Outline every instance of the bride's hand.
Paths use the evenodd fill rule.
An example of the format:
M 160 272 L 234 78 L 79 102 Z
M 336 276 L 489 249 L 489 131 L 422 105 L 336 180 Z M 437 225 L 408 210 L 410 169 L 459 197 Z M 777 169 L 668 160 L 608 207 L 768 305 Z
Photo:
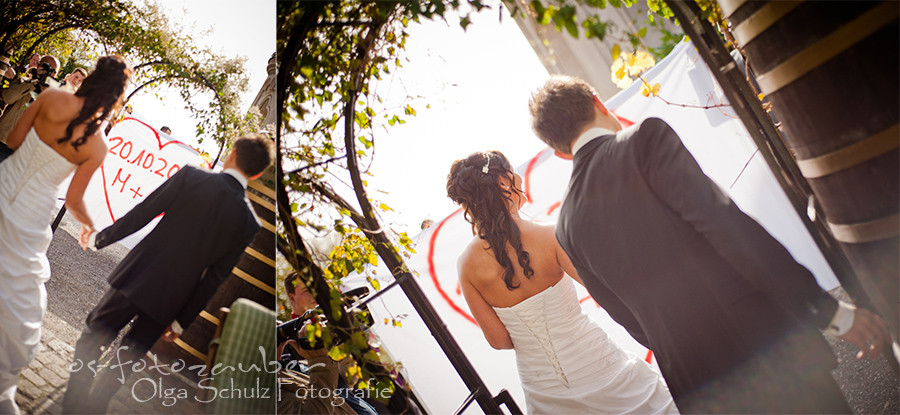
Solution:
M 90 237 L 95 231 L 93 227 L 85 225 L 82 225 L 80 236 L 79 245 L 85 250 L 89 250 L 89 243 Z

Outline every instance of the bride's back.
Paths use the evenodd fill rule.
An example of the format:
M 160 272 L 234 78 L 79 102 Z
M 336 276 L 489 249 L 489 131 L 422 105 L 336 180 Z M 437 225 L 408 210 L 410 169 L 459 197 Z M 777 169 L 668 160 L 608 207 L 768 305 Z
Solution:
M 33 128 L 40 140 L 71 163 L 78 165 L 91 166 L 91 173 L 98 166 L 106 152 L 103 130 L 109 118 L 120 104 L 132 71 L 129 65 L 121 56 L 106 56 L 99 58 L 94 70 L 84 80 L 76 93 L 55 89 L 47 90 L 40 94 L 24 114 L 7 139 L 11 148 L 19 147 L 28 131 Z
M 523 250 L 529 254 L 529 264 L 534 274 L 526 279 L 522 266 L 516 260 L 516 251 L 511 245 L 507 244 L 507 252 L 514 268 L 513 281 L 518 287 L 510 290 L 503 279 L 504 268 L 498 263 L 487 242 L 475 236 L 460 258 L 460 269 L 467 268 L 474 271 L 465 274 L 471 275 L 471 282 L 491 307 L 509 307 L 519 303 L 539 293 L 556 284 L 564 275 L 557 256 L 554 228 L 552 225 L 541 225 L 525 220 L 516 220 L 520 232 Z
M 461 288 L 468 299 L 467 288 L 474 288 L 488 305 L 494 307 L 508 307 L 519 303 L 543 291 L 558 282 L 563 275 L 558 255 L 559 249 L 554 234 L 554 226 L 542 225 L 521 219 L 518 212 L 527 201 L 527 197 L 522 189 L 523 178 L 515 173 L 506 157 L 495 151 L 481 153 L 475 153 L 464 159 L 455 161 L 451 167 L 447 186 L 448 196 L 463 207 L 466 220 L 472 223 L 476 235 L 461 255 L 458 262 Z
M 84 103 L 84 99 L 66 91 L 60 90 L 46 90 L 41 95 L 41 107 L 34 120 L 33 127 L 41 140 L 73 164 L 80 164 L 88 157 L 88 152 L 77 150 L 72 144 L 72 139 L 59 144 L 58 139 L 66 136 L 66 130 L 70 122 L 78 116 Z M 86 127 L 85 122 L 74 126 L 71 137 L 79 137 L 84 134 Z M 92 140 L 90 137 L 86 143 L 90 148 L 99 144 L 106 145 L 100 140 Z

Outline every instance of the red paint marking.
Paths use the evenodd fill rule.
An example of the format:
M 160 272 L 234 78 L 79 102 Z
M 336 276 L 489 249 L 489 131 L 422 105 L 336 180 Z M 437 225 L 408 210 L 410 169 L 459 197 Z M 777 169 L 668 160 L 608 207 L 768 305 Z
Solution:
M 443 289 L 437 277 L 434 262 L 435 245 L 436 239 L 442 227 L 448 220 L 463 211 L 459 209 L 441 221 L 435 228 L 429 241 L 429 250 L 427 258 L 428 266 L 428 270 L 433 283 L 439 294 L 455 312 L 477 326 L 477 323 L 473 317 L 467 313 L 454 303 L 447 293 Z
M 548 148 L 540 152 L 530 160 L 527 166 L 523 180 L 524 184 L 523 183 L 524 190 L 523 188 L 528 203 L 533 203 L 530 186 L 531 181 L 530 177 L 533 169 L 536 166 L 537 162 L 543 153 L 552 149 Z
M 634 122 L 625 118 L 620 116 L 614 112 L 613 113 L 623 126 L 624 127 L 628 127 L 633 126 Z
M 547 216 L 550 216 L 555 210 L 561 206 L 561 201 L 557 201 L 557 202 L 550 206 L 550 207 L 547 212 Z
M 461 295 L 461 284 L 458 282 L 457 281 L 456 289 L 455 291 L 457 295 Z
M 653 354 L 652 350 L 650 350 L 648 349 L 645 359 L 645 360 L 648 364 L 652 364 Z
M 592 297 L 589 295 L 579 300 L 580 305 L 581 304 L 588 300 L 590 300 Z
M 145 126 L 151 130 L 154 134 L 157 140 L 159 149 L 162 150 L 166 146 L 174 143 L 179 144 L 186 147 L 190 149 L 199 155 L 200 152 L 188 145 L 177 140 L 171 140 L 164 144 L 162 144 L 159 134 L 155 129 L 148 124 L 142 121 L 132 117 L 126 117 L 121 120 L 120 123 L 129 120 L 135 121 Z
M 190 149 L 199 155 L 199 151 L 188 145 L 176 140 L 171 140 L 165 144 L 162 144 L 159 134 L 155 129 L 146 123 L 138 119 L 131 117 L 127 117 L 122 119 L 119 123 L 129 120 L 138 122 L 151 130 L 154 134 L 157 140 L 158 146 L 160 151 L 166 146 L 170 144 L 177 143 Z M 112 210 L 109 195 L 108 193 L 104 166 L 101 164 L 100 169 L 103 182 L 103 189 L 107 208 L 113 223 L 117 221 Z M 154 217 L 156 218 L 164 216 L 166 212 L 164 212 Z
M 107 191 L 107 187 L 105 175 L 105 170 L 101 164 L 101 175 L 103 183 L 103 188 L 105 197 L 105 201 L 112 221 L 115 222 L 116 220 L 112 211 L 111 205 L 109 201 L 109 197 Z

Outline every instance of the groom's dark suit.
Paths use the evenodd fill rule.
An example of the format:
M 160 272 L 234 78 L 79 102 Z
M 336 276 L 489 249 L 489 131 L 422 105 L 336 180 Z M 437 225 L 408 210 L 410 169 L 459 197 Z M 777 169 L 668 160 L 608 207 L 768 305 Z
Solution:
M 849 412 L 829 372 L 836 360 L 818 329 L 827 325 L 837 308 L 837 302 L 818 286 L 814 277 L 756 222 L 738 209 L 726 194 L 705 175 L 675 133 L 663 120 L 652 118 L 616 134 L 595 138 L 576 151 L 572 175 L 559 217 L 557 237 L 593 297 L 640 342 L 652 350 L 681 412 Z
M 96 234 L 95 246 L 100 249 L 139 230 L 156 217 L 164 214 L 158 224 L 118 265 L 108 278 L 111 287 L 87 318 L 86 327 L 76 346 L 74 368 L 83 363 L 81 370 L 73 371 L 63 406 L 65 412 L 103 411 L 120 384 L 101 376 L 89 402 L 86 397 L 92 382 L 88 364 L 99 357 L 101 345 L 108 344 L 133 317 L 138 316 L 121 344 L 130 348 L 122 353 L 122 359 L 137 359 L 146 352 L 175 319 L 185 328 L 203 308 L 227 277 L 260 227 L 259 223 L 245 195 L 245 189 L 236 178 L 226 173 L 215 174 L 189 166 L 185 166 L 153 192 L 143 201 L 111 226 Z
M 165 213 L 158 225 L 122 260 L 108 278 L 111 285 L 155 321 L 168 326 L 176 317 L 182 327 L 187 327 L 215 293 L 221 283 L 226 279 L 260 226 L 245 195 L 245 190 L 235 178 L 225 173 L 216 174 L 189 166 L 185 166 L 128 213 L 96 236 L 96 247 L 100 249 L 137 231 L 158 215 Z

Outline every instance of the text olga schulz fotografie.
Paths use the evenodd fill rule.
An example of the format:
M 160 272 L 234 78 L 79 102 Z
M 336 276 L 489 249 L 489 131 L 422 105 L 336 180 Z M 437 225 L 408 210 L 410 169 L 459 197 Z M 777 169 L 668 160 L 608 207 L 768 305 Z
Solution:
M 183 360 L 178 359 L 169 364 L 158 362 L 156 355 L 152 355 L 151 363 L 144 360 L 121 360 L 121 353 L 130 347 L 120 345 L 112 355 L 109 363 L 101 363 L 93 360 L 86 363 L 76 359 L 70 366 L 71 373 L 88 369 L 95 378 L 104 370 L 118 371 L 117 381 L 124 385 L 128 377 L 126 370 L 130 368 L 130 373 L 147 373 L 131 385 L 130 394 L 135 401 L 143 403 L 156 399 L 163 406 L 170 407 L 182 400 L 188 399 L 204 404 L 220 399 L 270 399 L 274 396 L 279 403 L 283 397 L 278 387 L 273 391 L 269 382 L 282 368 L 291 369 L 297 362 L 292 362 L 284 366 L 278 360 L 268 360 L 265 347 L 259 347 L 261 365 L 255 363 L 247 365 L 240 363 L 236 366 L 217 364 L 210 368 L 205 365 L 187 365 Z M 391 394 L 390 388 L 356 389 L 337 388 L 333 389 L 319 388 L 309 384 L 309 387 L 296 390 L 292 394 L 301 399 L 314 398 L 327 399 L 335 406 L 343 405 L 345 396 L 349 394 L 361 398 L 388 399 Z M 163 379 L 183 371 L 194 372 L 202 379 L 197 383 L 197 388 L 176 387 L 166 386 Z M 218 376 L 258 372 L 253 386 L 236 386 L 232 377 L 225 385 L 213 386 L 215 378 Z M 310 369 L 322 364 L 310 366 Z M 369 383 L 374 384 L 374 378 Z
M 168 387 L 164 386 L 162 376 L 155 379 L 147 377 L 136 380 L 132 386 L 131 397 L 137 402 L 144 403 L 155 399 L 159 400 L 161 405 L 168 407 L 175 405 L 179 400 L 190 399 L 203 404 L 207 404 L 219 399 L 270 399 L 273 393 L 270 388 L 261 386 L 259 376 L 255 380 L 255 385 L 251 387 L 236 387 L 233 379 L 229 379 L 230 386 L 218 388 L 211 386 L 212 378 L 203 379 L 198 383 L 199 391 L 192 391 L 186 388 Z

